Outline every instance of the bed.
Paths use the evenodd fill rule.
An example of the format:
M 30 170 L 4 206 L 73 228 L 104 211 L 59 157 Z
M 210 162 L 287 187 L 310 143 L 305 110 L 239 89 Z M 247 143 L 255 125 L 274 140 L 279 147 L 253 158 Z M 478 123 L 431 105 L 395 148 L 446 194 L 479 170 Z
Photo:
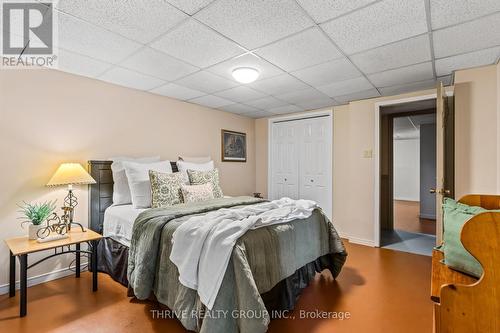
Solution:
M 248 231 L 237 241 L 213 307 L 209 309 L 201 302 L 195 291 L 179 283 L 179 276 L 176 267 L 169 259 L 172 244 L 171 239 L 173 232 L 193 215 L 202 215 L 220 208 L 241 207 L 258 204 L 261 200 L 248 197 L 222 198 L 196 205 L 159 209 L 134 209 L 130 205 L 112 206 L 113 180 L 109 161 L 89 161 L 89 170 L 96 182 L 90 189 L 90 228 L 104 235 L 98 246 L 98 270 L 107 274 L 128 288 L 128 295 L 143 299 L 153 299 L 170 308 L 186 329 L 201 332 L 265 332 L 271 318 L 293 309 L 301 291 L 306 287 L 318 272 L 328 269 L 334 278 L 338 276 L 347 256 L 345 249 L 333 226 L 319 208 L 315 209 L 311 216 L 305 219 L 297 219 L 286 223 Z M 177 172 L 176 164 L 172 162 L 172 171 Z

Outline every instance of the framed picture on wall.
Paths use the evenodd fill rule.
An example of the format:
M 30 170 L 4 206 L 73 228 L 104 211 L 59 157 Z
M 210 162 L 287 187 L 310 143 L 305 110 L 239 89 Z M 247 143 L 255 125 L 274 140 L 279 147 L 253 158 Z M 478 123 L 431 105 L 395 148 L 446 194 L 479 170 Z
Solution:
M 227 130 L 221 129 L 221 157 L 223 162 L 246 162 L 247 158 L 246 133 L 244 133 Z

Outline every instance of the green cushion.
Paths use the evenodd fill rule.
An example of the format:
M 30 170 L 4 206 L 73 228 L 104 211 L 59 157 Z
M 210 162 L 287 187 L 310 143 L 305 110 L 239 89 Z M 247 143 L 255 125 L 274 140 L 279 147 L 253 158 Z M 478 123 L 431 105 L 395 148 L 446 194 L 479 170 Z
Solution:
M 466 205 L 449 198 L 445 198 L 443 205 L 444 218 L 443 223 L 444 232 L 443 239 L 444 241 L 441 249 L 444 253 L 444 263 L 451 268 L 479 278 L 482 274 L 483 270 L 480 264 L 464 247 L 461 242 L 460 237 L 462 227 L 469 219 L 478 214 L 487 210 L 481 207 L 471 206 Z

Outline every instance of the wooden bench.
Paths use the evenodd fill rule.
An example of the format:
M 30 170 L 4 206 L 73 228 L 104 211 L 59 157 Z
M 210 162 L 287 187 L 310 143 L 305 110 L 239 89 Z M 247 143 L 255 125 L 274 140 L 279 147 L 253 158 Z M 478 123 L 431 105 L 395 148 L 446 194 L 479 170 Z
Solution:
M 500 212 L 485 212 L 475 216 L 464 224 L 461 234 L 461 240 L 464 246 L 482 265 L 484 272 L 479 280 L 465 274 L 452 270 L 442 263 L 443 255 L 440 251 L 433 251 L 432 264 L 431 299 L 435 302 L 434 309 L 435 333 L 458 333 L 463 332 L 472 333 L 477 332 L 500 333 Z M 500 209 L 500 196 L 488 195 L 468 195 L 459 200 L 463 203 L 475 206 L 480 206 L 489 210 Z

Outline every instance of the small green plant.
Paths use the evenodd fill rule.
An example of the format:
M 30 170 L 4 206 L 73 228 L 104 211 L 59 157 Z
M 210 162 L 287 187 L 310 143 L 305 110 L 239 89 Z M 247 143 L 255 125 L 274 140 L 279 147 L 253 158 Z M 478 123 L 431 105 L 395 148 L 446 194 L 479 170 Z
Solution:
M 36 203 L 34 204 L 23 202 L 23 205 L 18 205 L 20 208 L 19 212 L 23 215 L 18 219 L 23 219 L 22 224 L 27 223 L 31 223 L 35 225 L 39 225 L 43 223 L 52 213 L 56 208 L 56 200 L 52 201 L 48 201 L 43 203 Z

